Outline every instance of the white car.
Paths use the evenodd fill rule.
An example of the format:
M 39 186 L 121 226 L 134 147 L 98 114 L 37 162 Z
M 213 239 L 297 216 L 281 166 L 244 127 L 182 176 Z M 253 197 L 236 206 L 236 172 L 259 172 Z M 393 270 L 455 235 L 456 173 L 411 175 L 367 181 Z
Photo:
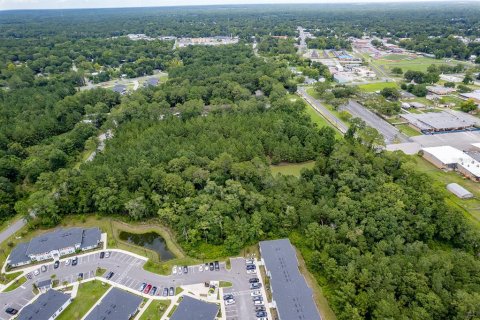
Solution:
M 199 268 L 199 272 L 203 272 L 203 265 L 200 265 Z
M 66 266 L 70 265 L 71 259 L 67 259 L 65 262 L 65 266 Z
M 109 258 L 111 253 L 108 251 L 105 253 L 105 258 Z
M 235 300 L 233 299 L 227 299 L 229 300 L 225 300 L 225 305 L 231 305 L 235 304 Z
M 255 260 L 253 259 L 247 259 L 246 261 L 246 265 L 253 264 L 255 264 Z
M 37 268 L 34 272 L 34 275 L 37 276 L 40 274 L 40 270 L 38 269 Z
M 257 306 L 263 306 L 264 304 L 264 302 L 262 301 L 254 301 L 254 305 Z
M 251 269 L 253 270 L 247 270 L 247 274 L 257 274 L 257 273 L 256 269 Z
M 252 297 L 260 296 L 262 295 L 260 290 L 254 290 L 256 291 L 252 291 L 251 294 Z
M 177 274 L 181 275 L 183 271 L 183 269 L 180 265 L 177 270 Z
M 177 274 L 177 266 L 175 266 L 177 265 L 173 266 L 172 270 L 172 274 L 175 274 L 173 275 Z

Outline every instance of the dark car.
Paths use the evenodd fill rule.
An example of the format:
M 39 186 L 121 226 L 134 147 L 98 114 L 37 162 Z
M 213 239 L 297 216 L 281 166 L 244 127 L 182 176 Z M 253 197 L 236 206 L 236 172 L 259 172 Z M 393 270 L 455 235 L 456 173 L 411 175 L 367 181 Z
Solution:
M 169 290 L 169 296 L 174 296 L 175 292 L 174 287 L 170 287 Z
M 57 269 L 59 267 L 60 263 L 58 260 L 54 262 L 54 269 Z
M 256 269 L 256 265 L 252 265 L 254 264 L 250 265 L 246 265 L 246 269 L 248 270 L 252 270 Z
M 154 286 L 151 291 L 150 293 L 153 297 L 155 295 L 157 291 L 157 288 L 158 287 Z
M 256 306 L 255 308 L 255 312 L 263 311 L 267 311 L 266 310 L 265 306 Z
M 225 294 L 223 297 L 224 300 L 229 300 L 234 298 L 232 294 Z
M 72 261 L 72 266 L 76 266 L 78 263 L 78 259 L 76 256 Z
M 253 301 L 263 301 L 263 297 L 261 296 L 255 296 L 254 298 L 253 296 Z
M 163 294 L 161 294 L 165 297 L 169 295 L 169 289 L 165 287 L 163 290 Z
M 258 282 L 256 283 L 251 283 L 250 285 L 250 289 L 260 289 L 262 285 L 260 284 L 262 283 L 258 283 Z
M 188 273 L 188 266 L 183 266 L 183 273 L 186 274 Z
M 217 261 L 214 262 L 214 267 L 216 271 L 219 271 L 220 267 L 219 266 L 219 262 Z
M 115 273 L 110 271 L 106 276 L 107 281 L 108 280 L 112 278 L 114 274 Z
M 257 278 L 250 278 L 249 281 L 249 283 L 258 283 L 259 281 L 259 279 Z
M 79 273 L 78 276 L 79 279 L 83 279 L 84 275 L 83 273 Z
M 101 252 L 100 255 L 100 259 L 103 259 L 105 256 L 105 252 Z
M 268 314 L 264 311 L 260 311 L 256 313 L 256 317 L 259 318 L 268 316 L 266 315 Z
M 7 313 L 11 315 L 14 315 L 18 313 L 18 310 L 10 307 L 9 307 L 4 311 Z
M 214 270 L 214 264 L 212 261 L 209 265 L 209 270 L 212 271 Z

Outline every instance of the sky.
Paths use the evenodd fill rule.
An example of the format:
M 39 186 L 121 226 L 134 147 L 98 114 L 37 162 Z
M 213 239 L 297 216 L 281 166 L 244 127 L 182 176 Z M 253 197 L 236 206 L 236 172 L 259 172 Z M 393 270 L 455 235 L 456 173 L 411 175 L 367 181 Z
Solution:
M 271 4 L 288 3 L 322 3 L 375 2 L 385 3 L 390 2 L 415 2 L 419 0 L 329 0 L 252 0 L 0 0 L 0 10 L 25 9 L 56 9 L 79 8 L 106 8 L 129 7 L 148 7 L 190 5 L 209 5 L 244 4 L 267 3 Z M 428 1 L 436 1 L 434 0 L 425 0 Z

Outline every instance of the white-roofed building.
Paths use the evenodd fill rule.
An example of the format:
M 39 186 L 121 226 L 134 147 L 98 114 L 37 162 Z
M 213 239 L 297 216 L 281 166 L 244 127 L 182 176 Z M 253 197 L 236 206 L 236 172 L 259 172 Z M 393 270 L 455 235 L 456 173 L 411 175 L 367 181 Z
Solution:
M 473 194 L 458 184 L 456 183 L 451 183 L 447 185 L 447 190 L 454 194 L 458 197 L 462 199 L 468 199 L 473 197 Z
M 444 169 L 456 170 L 474 181 L 480 181 L 480 162 L 476 160 L 464 152 L 450 146 L 440 146 L 438 147 L 430 147 L 422 149 L 424 158 L 439 168 Z

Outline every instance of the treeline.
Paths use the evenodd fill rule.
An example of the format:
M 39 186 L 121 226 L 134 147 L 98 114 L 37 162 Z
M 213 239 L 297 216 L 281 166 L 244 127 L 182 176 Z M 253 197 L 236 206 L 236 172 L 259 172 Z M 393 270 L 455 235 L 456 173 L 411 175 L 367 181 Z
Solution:
M 306 41 L 309 49 L 330 49 L 339 50 L 343 49 L 348 50 L 352 50 L 351 43 L 347 39 L 335 37 L 336 36 L 333 36 L 329 37 L 324 37 L 308 38 Z
M 426 34 L 411 39 L 401 40 L 399 43 L 400 46 L 410 50 L 432 54 L 438 59 L 445 58 L 455 58 L 461 60 L 467 59 L 472 55 L 480 55 L 480 42 L 467 44 L 452 35 L 448 36 L 431 37 Z
M 281 38 L 277 38 L 270 36 L 261 39 L 258 45 L 258 49 L 262 54 L 281 55 L 291 55 L 296 54 L 296 49 L 294 46 L 295 42 L 293 38 L 286 38 L 288 39 Z

